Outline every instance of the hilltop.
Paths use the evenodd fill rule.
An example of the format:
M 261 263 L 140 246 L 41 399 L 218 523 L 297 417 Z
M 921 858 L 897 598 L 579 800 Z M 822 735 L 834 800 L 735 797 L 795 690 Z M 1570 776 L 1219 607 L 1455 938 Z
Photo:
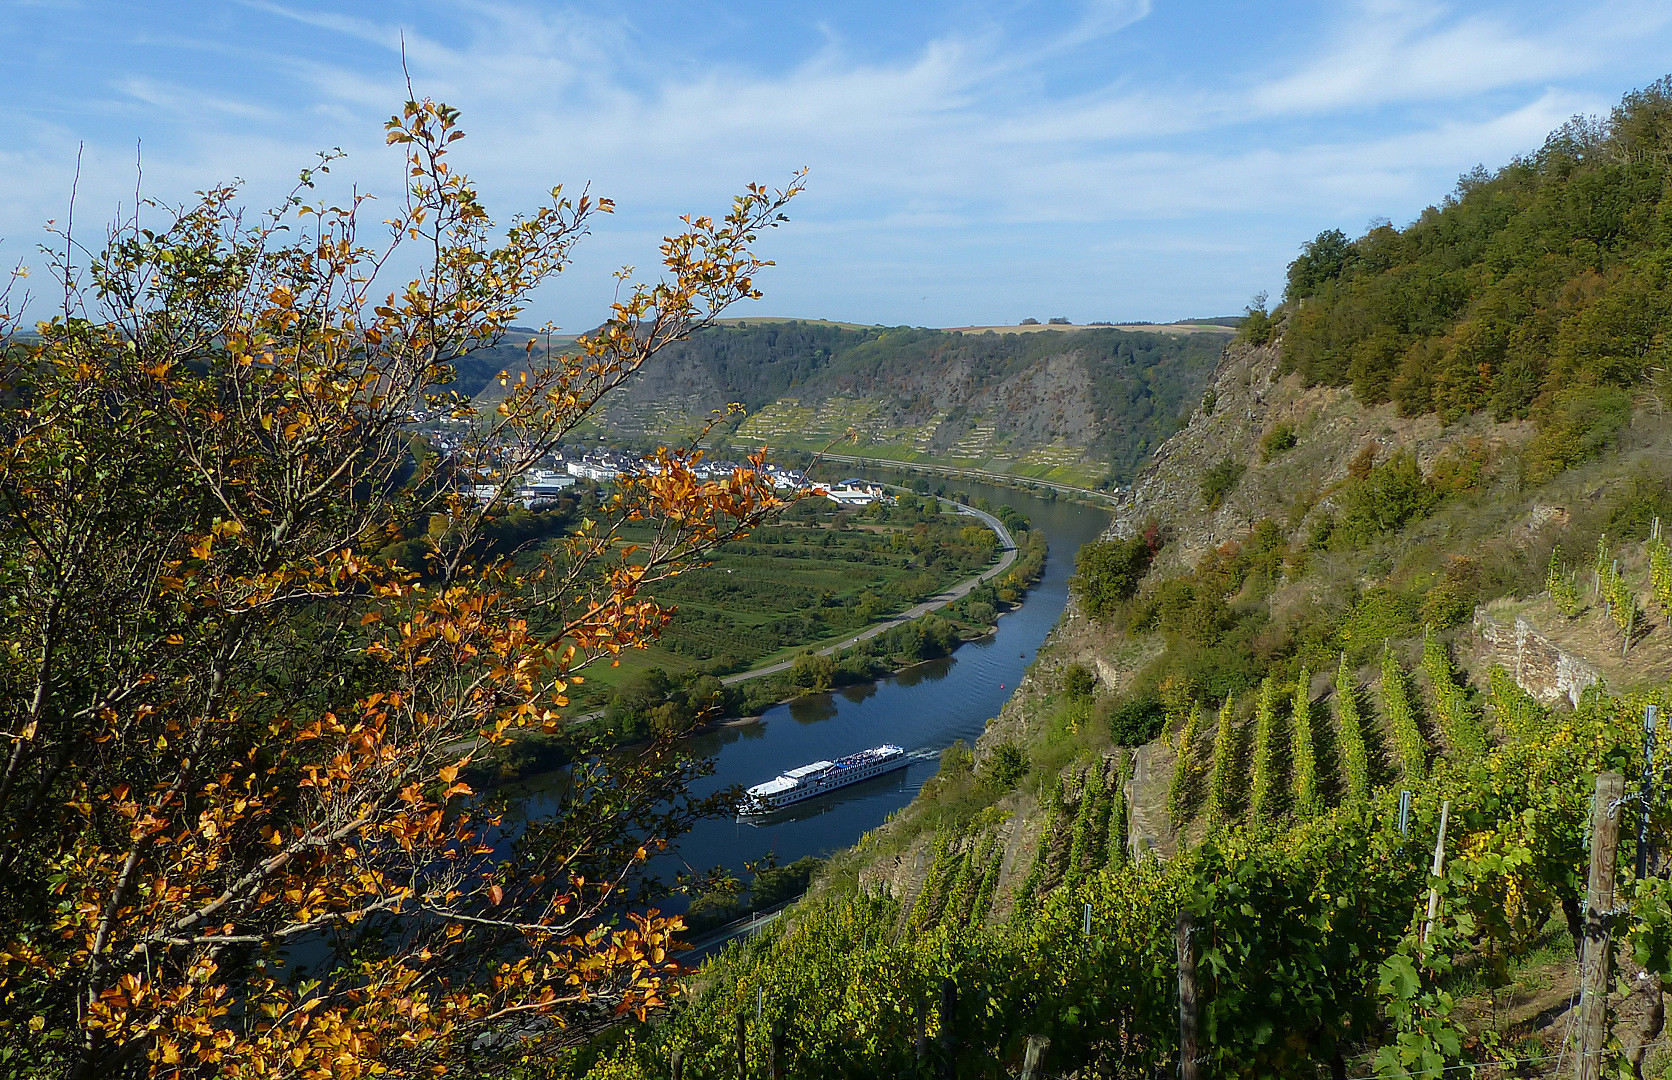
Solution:
M 592 419 L 588 431 L 613 438 L 642 440 L 687 438 L 732 401 L 746 411 L 716 432 L 716 442 L 735 452 L 764 446 L 815 451 L 853 431 L 858 440 L 838 447 L 841 453 L 902 462 L 932 461 L 1089 487 L 1127 483 L 1144 457 L 1177 428 L 1196 400 L 1225 340 L 1226 328 L 1198 325 L 1150 328 L 1032 326 L 975 332 L 869 327 L 822 322 L 740 319 L 674 343 Z M 478 358 L 475 381 L 459 378 L 462 392 L 480 385 L 483 402 L 493 401 L 499 387 L 482 370 L 517 369 L 523 346 L 513 341 Z

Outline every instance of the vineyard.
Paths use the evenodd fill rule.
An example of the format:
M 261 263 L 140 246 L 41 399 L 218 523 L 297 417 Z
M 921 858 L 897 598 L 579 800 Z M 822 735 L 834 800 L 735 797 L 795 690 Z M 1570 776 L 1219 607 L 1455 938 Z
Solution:
M 1367 799 L 1323 807 L 1292 799 L 1279 828 L 1218 828 L 1170 861 L 1129 857 L 1118 845 L 1121 800 L 1109 796 L 1128 766 L 1118 757 L 1082 762 L 1051 798 L 1022 897 L 1007 928 L 981 925 L 992 898 L 994 834 L 1009 823 L 990 819 L 959 836 L 938 835 L 927 883 L 911 902 L 859 887 L 834 888 L 808 904 L 792 928 L 728 950 L 706 968 L 707 992 L 662 1025 L 577 1054 L 566 1066 L 599 1077 L 658 1076 L 677 1048 L 688 1077 L 734 1076 L 739 1025 L 747 1060 L 765 1061 L 771 1044 L 787 1077 L 929 1076 L 951 1046 L 960 1078 L 1014 1076 L 1029 1035 L 1049 1037 L 1051 1060 L 1108 1076 L 1162 1076 L 1178 1066 L 1175 923 L 1184 911 L 1197 925 L 1205 1076 L 1349 1075 L 1412 1075 L 1471 1060 L 1506 1060 L 1517 1052 L 1490 1029 L 1467 1031 L 1447 989 L 1453 969 L 1567 937 L 1563 913 L 1578 905 L 1594 779 L 1602 769 L 1641 772 L 1641 700 L 1591 696 L 1575 714 L 1555 716 L 1501 684 L 1492 697 L 1505 738 L 1474 757 L 1445 754 L 1426 779 L 1410 781 L 1413 813 L 1401 832 L 1397 788 L 1379 787 Z M 1669 976 L 1665 885 L 1653 880 L 1625 888 L 1628 909 L 1615 929 L 1623 950 Z M 1443 802 L 1449 803 L 1450 853 L 1440 876 L 1427 873 Z M 1425 940 L 1419 940 L 1428 890 L 1435 889 L 1436 921 Z M 957 991 L 948 1015 L 939 990 L 949 978 Z
M 1319 679 L 1305 663 L 1273 667 L 1251 687 L 1214 698 L 1163 686 L 1161 737 L 1143 749 L 1087 746 L 1045 773 L 1036 804 L 989 805 L 963 818 L 944 812 L 920 854 L 921 877 L 866 878 L 835 863 L 829 880 L 787 925 L 713 958 L 703 972 L 703 993 L 660 1025 L 578 1053 L 563 1068 L 600 1078 L 664 1076 L 676 1050 L 686 1077 L 734 1076 L 739 1066 L 791 1077 L 1017 1075 L 1032 1037 L 1049 1039 L 1042 1076 L 1172 1076 L 1180 1066 L 1180 949 L 1192 952 L 1201 1017 L 1197 1076 L 1421 1076 L 1490 1062 L 1506 1074 L 1548 1075 L 1556 1045 L 1531 1039 L 1507 1019 L 1521 956 L 1571 966 L 1582 926 L 1594 783 L 1603 771 L 1642 775 L 1644 705 L 1667 706 L 1667 690 L 1613 697 L 1595 688 L 1573 712 L 1553 713 L 1496 666 L 1475 691 L 1443 634 L 1432 630 L 1331 655 L 1333 674 Z M 1662 584 L 1672 563 L 1657 521 L 1642 548 L 1601 545 L 1586 571 L 1550 556 L 1551 600 L 1565 587 L 1578 611 L 1603 606 L 1625 640 L 1672 609 Z M 1672 894 L 1658 878 L 1630 881 L 1637 834 L 1628 827 L 1615 935 L 1621 969 L 1672 979 Z M 1137 840 L 1134 770 L 1146 752 L 1161 789 L 1152 798 L 1177 847 L 1164 860 Z M 1079 690 L 1059 703 L 1052 744 L 1073 744 L 1101 713 Z M 1355 613 L 1359 626 L 1399 625 L 1393 594 L 1368 590 Z M 1653 850 L 1672 849 L 1672 813 L 1656 809 L 1645 833 Z M 1616 1039 L 1605 1068 L 1631 1074 L 1624 1036 Z M 881 832 L 863 840 L 853 860 L 877 856 Z

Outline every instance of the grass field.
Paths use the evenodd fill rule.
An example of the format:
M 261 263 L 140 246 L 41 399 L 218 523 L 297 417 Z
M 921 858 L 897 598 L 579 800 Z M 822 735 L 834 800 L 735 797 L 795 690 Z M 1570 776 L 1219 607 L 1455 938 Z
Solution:
M 727 545 L 707 565 L 659 587 L 654 598 L 679 610 L 656 644 L 621 655 L 618 666 L 590 669 L 579 701 L 600 705 L 614 689 L 657 667 L 676 677 L 691 672 L 725 674 L 791 656 L 810 646 L 832 643 L 980 571 L 996 558 L 996 537 L 968 517 L 940 511 L 936 502 L 905 496 L 899 506 L 841 511 L 823 499 L 800 503 L 782 523 L 762 528 L 744 541 Z M 624 540 L 643 539 L 628 532 Z

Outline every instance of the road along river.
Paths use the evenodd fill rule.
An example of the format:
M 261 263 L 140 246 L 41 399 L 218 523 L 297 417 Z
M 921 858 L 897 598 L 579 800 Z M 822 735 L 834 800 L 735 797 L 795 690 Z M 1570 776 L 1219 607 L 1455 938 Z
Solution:
M 971 743 L 1010 695 L 1064 608 L 1076 551 L 1109 525 L 1106 511 L 1061 500 L 1050 502 L 1010 489 L 963 482 L 948 488 L 1016 507 L 1046 534 L 1050 550 L 1043 575 L 1020 607 L 1001 617 L 994 636 L 962 645 L 952 656 L 925 663 L 877 682 L 809 696 L 767 710 L 757 721 L 727 726 L 694 738 L 693 750 L 716 756 L 716 772 L 698 784 L 699 794 L 732 785 L 747 787 L 770 779 L 786 769 L 892 742 L 915 756 L 911 767 L 817 798 L 758 824 L 728 819 L 703 821 L 681 842 L 676 860 L 658 859 L 656 871 L 667 879 L 684 866 L 701 870 L 723 865 L 742 876 L 743 865 L 773 852 L 783 864 L 808 854 L 823 855 L 849 846 L 911 800 L 936 769 L 938 754 L 959 738 Z M 550 786 L 534 778 L 523 813 L 535 818 L 551 811 Z

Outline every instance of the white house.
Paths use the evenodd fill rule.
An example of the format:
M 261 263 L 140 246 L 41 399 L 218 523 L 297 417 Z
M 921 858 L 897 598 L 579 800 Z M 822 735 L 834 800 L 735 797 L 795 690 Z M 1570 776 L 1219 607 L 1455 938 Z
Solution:
M 843 506 L 857 506 L 868 505 L 883 497 L 884 491 L 880 486 L 858 479 L 849 479 L 840 484 L 828 486 L 825 491 L 828 498 Z

